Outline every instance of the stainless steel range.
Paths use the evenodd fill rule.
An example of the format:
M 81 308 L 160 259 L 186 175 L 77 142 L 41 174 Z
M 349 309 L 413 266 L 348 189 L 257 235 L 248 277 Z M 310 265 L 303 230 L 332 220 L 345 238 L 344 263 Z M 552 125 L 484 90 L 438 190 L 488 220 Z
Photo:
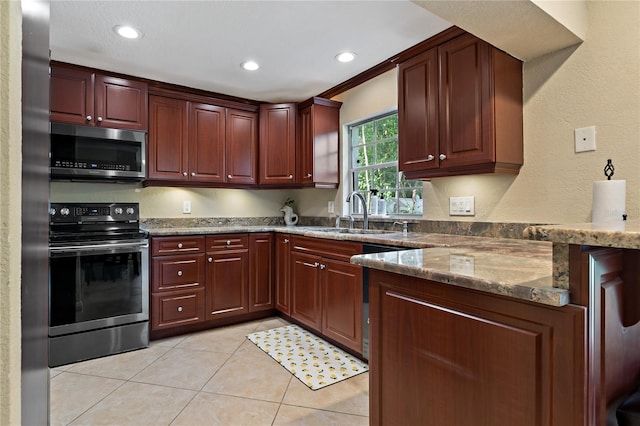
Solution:
M 139 229 L 139 207 L 137 203 L 52 203 L 50 207 L 49 270 L 49 366 L 53 367 L 78 361 L 146 347 L 149 341 L 149 316 L 148 235 Z

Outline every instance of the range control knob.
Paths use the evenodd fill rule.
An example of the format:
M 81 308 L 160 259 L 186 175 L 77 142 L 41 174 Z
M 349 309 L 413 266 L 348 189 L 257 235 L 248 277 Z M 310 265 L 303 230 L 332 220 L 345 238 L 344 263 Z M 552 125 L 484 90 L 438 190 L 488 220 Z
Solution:
M 128 213 L 126 214 L 132 215 L 136 212 L 135 211 L 133 207 L 128 207 L 126 211 Z
M 123 209 L 119 207 L 116 207 L 115 210 L 115 214 L 120 215 L 123 213 Z
M 55 216 L 56 212 L 56 209 L 54 208 L 50 208 L 49 211 L 50 216 Z
M 60 214 L 63 216 L 68 216 L 70 212 L 69 208 L 64 207 L 60 210 Z

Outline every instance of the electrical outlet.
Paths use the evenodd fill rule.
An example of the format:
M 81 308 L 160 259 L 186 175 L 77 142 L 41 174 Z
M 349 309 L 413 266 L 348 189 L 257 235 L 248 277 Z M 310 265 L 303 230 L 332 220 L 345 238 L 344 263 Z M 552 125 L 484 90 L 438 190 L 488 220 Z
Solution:
M 184 200 L 183 203 L 183 214 L 191 214 L 191 201 L 189 200 Z
M 450 197 L 450 205 L 449 214 L 459 216 L 474 216 L 475 214 L 474 196 L 467 196 L 463 197 Z
M 574 132 L 575 152 L 596 151 L 595 130 L 595 126 L 589 126 L 591 127 L 576 128 Z
M 334 212 L 334 201 L 328 201 L 328 212 L 329 214 L 333 214 Z

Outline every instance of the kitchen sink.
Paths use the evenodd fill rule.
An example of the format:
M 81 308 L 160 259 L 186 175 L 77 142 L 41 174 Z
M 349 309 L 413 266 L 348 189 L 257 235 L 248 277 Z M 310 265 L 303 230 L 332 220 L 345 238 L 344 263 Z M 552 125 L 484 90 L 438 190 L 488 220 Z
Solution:
M 399 231 L 387 230 L 366 229 L 352 228 L 342 228 L 328 227 L 326 228 L 309 228 L 310 231 L 331 233 L 348 234 L 354 234 L 358 235 L 367 234 L 385 234 L 396 233 Z

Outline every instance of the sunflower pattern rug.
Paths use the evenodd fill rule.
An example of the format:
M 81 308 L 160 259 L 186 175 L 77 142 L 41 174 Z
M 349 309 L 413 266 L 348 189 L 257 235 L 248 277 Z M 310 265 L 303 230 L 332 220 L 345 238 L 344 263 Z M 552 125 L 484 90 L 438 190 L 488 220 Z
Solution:
M 313 391 L 368 371 L 368 365 L 360 360 L 296 325 L 286 326 L 250 334 L 246 337 L 279 363 Z

